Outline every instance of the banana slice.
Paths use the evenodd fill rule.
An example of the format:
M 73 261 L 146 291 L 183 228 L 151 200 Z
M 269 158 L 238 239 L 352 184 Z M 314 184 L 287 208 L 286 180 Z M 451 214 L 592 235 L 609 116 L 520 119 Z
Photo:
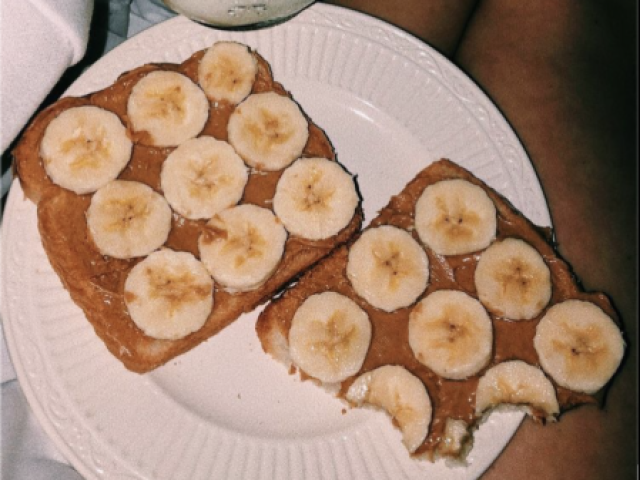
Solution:
M 547 305 L 551 297 L 552 287 L 550 271 L 539 252 L 522 240 L 513 238 L 508 238 L 493 244 L 483 252 L 479 259 L 475 273 L 475 284 L 480 301 L 484 304 L 487 309 L 496 315 L 513 320 L 527 320 L 536 317 Z
M 94 242 L 101 253 L 115 258 L 126 259 L 147 255 L 164 244 L 171 228 L 172 212 L 164 197 L 144 184 L 132 181 L 114 180 L 97 191 L 93 196 L 87 212 L 87 220 L 89 231 Z
M 382 408 L 389 414 L 401 430 L 403 443 L 409 452 L 413 453 L 424 441 L 428 433 L 432 417 L 432 407 L 430 398 L 426 388 L 422 381 L 402 366 L 385 365 L 362 375 L 358 377 L 348 390 L 346 396 L 347 400 L 357 406 L 368 404 Z
M 238 203 L 242 197 L 248 178 L 248 171 L 243 161 L 229 144 L 208 136 L 204 136 L 189 140 L 179 146 L 168 156 L 163 165 L 161 175 L 161 187 L 167 200 L 173 209 L 185 217 L 191 219 L 209 219 L 222 210 Z
M 349 279 L 356 293 L 373 306 L 384 311 L 389 312 L 411 305 L 426 289 L 429 278 L 429 261 L 427 255 L 417 241 L 406 231 L 396 227 L 386 225 L 366 230 L 350 248 L 346 270 Z
M 132 90 L 127 105 L 127 113 L 133 132 L 146 132 L 149 138 L 143 137 L 142 143 L 162 147 L 178 145 L 189 139 L 197 136 L 202 130 L 209 116 L 209 103 L 203 91 L 185 75 L 169 71 L 153 71 L 138 81 Z
M 273 207 L 276 214 L 290 233 L 311 240 L 325 239 L 335 235 L 349 223 L 354 213 L 359 200 L 352 177 L 335 162 L 322 158 L 301 158 L 287 168 L 279 179 L 273 201 Z
M 538 325 L 534 339 L 534 344 L 542 368 L 560 385 L 569 389 L 591 394 L 602 388 L 612 377 L 618 368 L 623 358 L 625 346 L 621 332 L 610 317 L 593 303 L 577 300 L 568 300 L 550 307 Z
M 295 365 L 302 369 L 305 373 L 325 383 L 339 382 L 357 373 L 362 366 L 371 341 L 372 330 L 368 315 L 351 299 L 335 292 L 325 292 L 308 297 L 297 310 L 293 318 L 289 334 L 290 355 Z
M 277 267 L 282 257 L 287 236 L 286 230 L 270 210 L 250 204 L 245 204 L 224 210 L 216 215 L 207 223 L 207 227 L 199 239 L 199 248 L 201 260 L 216 281 L 231 291 L 248 291 L 259 287 L 270 277 Z
M 124 299 L 130 315 L 135 324 L 147 335 L 159 339 L 176 340 L 200 329 L 205 323 L 213 307 L 213 281 L 204 266 L 190 253 L 162 249 L 151 254 L 135 266 L 127 277 L 124 287 Z
M 198 69 L 198 82 L 208 98 L 212 101 L 226 101 L 232 104 L 238 104 L 250 94 L 258 71 L 258 62 L 247 46 L 234 42 L 220 41 L 210 47 L 200 61 Z
M 497 226 L 496 209 L 494 203 L 482 188 L 465 180 L 457 179 L 439 181 L 427 187 L 423 192 L 416 203 L 415 212 L 415 227 L 422 242 L 436 253 L 442 255 L 452 255 L 467 254 L 486 248 L 495 239 Z
M 414 307 L 410 313 L 408 338 L 411 349 L 418 360 L 437 374 L 448 379 L 461 380 L 477 373 L 488 364 L 491 357 L 493 344 L 493 329 L 491 321 L 486 311 L 480 302 L 463 292 L 451 290 L 440 290 L 430 294 Z
M 308 122 L 295 102 L 289 98 L 272 92 L 249 95 L 234 111 L 229 118 L 228 127 L 228 140 L 248 165 L 259 170 L 274 171 L 285 168 L 301 155 L 308 139 Z
M 534 416 L 541 416 L 541 411 L 546 420 L 554 420 L 559 413 L 559 406 L 553 385 L 540 369 L 519 360 L 513 360 L 500 363 L 486 371 L 479 381 L 476 392 L 476 412 L 478 416 L 491 409 L 502 405 L 511 405 L 521 407 Z
M 118 116 L 111 112 L 95 106 L 81 106 L 65 110 L 50 122 L 45 131 L 40 146 L 40 154 L 46 172 L 53 182 L 62 187 L 81 195 L 95 191 L 117 177 L 131 159 L 132 143 Z

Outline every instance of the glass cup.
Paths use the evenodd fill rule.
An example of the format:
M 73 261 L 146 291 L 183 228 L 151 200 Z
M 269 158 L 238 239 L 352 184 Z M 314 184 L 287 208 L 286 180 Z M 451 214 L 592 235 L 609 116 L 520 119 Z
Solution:
M 168 8 L 193 20 L 202 23 L 218 28 L 241 29 L 260 28 L 281 22 L 293 16 L 311 4 L 315 0 L 161 0 Z

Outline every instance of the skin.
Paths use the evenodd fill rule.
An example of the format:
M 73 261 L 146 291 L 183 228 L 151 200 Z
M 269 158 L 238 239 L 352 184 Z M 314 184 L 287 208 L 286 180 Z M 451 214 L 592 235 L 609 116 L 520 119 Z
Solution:
M 428 42 L 469 74 L 495 102 L 521 139 L 538 174 L 549 205 L 560 254 L 571 263 L 585 290 L 607 292 L 623 320 L 628 353 L 608 392 L 604 409 L 584 407 L 568 412 L 555 424 L 543 426 L 527 419 L 504 452 L 487 471 L 483 479 L 524 478 L 565 479 L 636 478 L 637 375 L 637 237 L 636 68 L 636 3 L 629 0 L 600 1 L 550 0 L 519 2 L 504 0 L 405 0 L 401 3 L 378 0 L 330 0 L 334 3 L 379 17 Z

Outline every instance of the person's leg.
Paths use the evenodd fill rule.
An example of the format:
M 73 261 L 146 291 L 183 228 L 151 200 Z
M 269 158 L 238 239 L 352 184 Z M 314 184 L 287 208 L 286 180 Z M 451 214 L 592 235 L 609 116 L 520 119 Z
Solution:
M 607 2 L 564 0 L 538 0 L 531 2 L 504 0 L 482 0 L 474 13 L 454 58 L 492 97 L 520 137 L 537 171 L 548 201 L 560 251 L 583 281 L 586 289 L 603 291 L 609 294 L 621 314 L 629 343 L 629 357 L 610 391 L 604 411 L 582 408 L 564 415 L 558 424 L 542 428 L 527 421 L 505 453 L 488 473 L 486 478 L 630 478 L 635 474 L 636 376 L 637 291 L 636 128 L 636 102 L 635 1 Z
M 445 55 L 450 57 L 455 51 L 461 36 L 478 0 L 401 0 L 397 1 L 379 0 L 327 0 L 326 3 L 332 3 L 375 16 L 399 27 L 425 41 Z

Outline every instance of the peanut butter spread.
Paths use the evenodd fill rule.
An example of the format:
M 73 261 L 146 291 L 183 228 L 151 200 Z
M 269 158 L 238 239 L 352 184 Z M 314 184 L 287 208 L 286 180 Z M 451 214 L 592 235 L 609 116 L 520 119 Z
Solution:
M 335 236 L 323 240 L 311 241 L 289 235 L 283 256 L 276 271 L 264 285 L 253 291 L 233 294 L 216 287 L 214 294 L 214 308 L 205 326 L 187 337 L 173 341 L 159 340 L 146 336 L 130 319 L 124 300 L 124 282 L 129 272 L 140 259 L 120 260 L 101 255 L 91 240 L 86 221 L 86 214 L 91 199 L 90 195 L 77 195 L 54 184 L 46 173 L 38 150 L 47 125 L 64 110 L 81 105 L 92 105 L 114 112 L 127 127 L 127 101 L 135 84 L 148 73 L 158 70 L 177 71 L 197 83 L 198 63 L 204 54 L 201 50 L 181 64 L 153 64 L 142 66 L 124 74 L 108 88 L 82 97 L 70 97 L 62 99 L 41 113 L 28 128 L 14 151 L 15 166 L 26 196 L 38 204 L 38 220 L 42 241 L 50 261 L 73 299 L 83 310 L 96 331 L 114 355 L 121 359 L 129 369 L 140 372 L 149 370 L 202 342 L 230 323 L 242 313 L 253 309 L 280 289 L 285 283 L 349 238 L 360 228 L 362 216 L 359 207 L 350 224 Z M 131 161 L 117 178 L 142 182 L 161 193 L 160 176 L 163 162 L 175 148 L 146 146 L 145 132 L 130 132 L 134 144 Z M 165 246 L 175 250 L 190 252 L 199 258 L 198 239 L 207 221 L 189 220 L 174 212 L 171 231 Z M 251 171 L 241 202 L 270 208 L 281 171 L 269 172 Z M 227 141 L 227 121 L 235 107 L 225 102 L 210 103 L 209 117 L 200 135 L 208 135 Z M 302 156 L 335 159 L 333 147 L 323 131 L 309 120 L 309 138 Z M 257 53 L 258 71 L 252 93 L 273 91 L 288 96 L 283 86 L 273 80 L 268 64 Z
M 428 436 L 414 455 L 432 457 L 442 440 L 447 418 L 460 419 L 472 427 L 478 420 L 475 414 L 475 394 L 479 378 L 490 367 L 506 360 L 519 359 L 536 366 L 540 365 L 533 343 L 536 327 L 544 313 L 529 321 L 509 321 L 490 314 L 494 331 L 493 354 L 489 365 L 479 373 L 465 380 L 450 380 L 440 377 L 416 360 L 408 342 L 408 321 L 412 306 L 387 313 L 373 307 L 356 294 L 348 279 L 346 272 L 348 246 L 343 246 L 301 279 L 297 286 L 277 302 L 281 331 L 288 332 L 294 313 L 306 298 L 316 293 L 334 291 L 347 296 L 359 304 L 368 313 L 373 329 L 371 345 L 361 370 L 357 375 L 342 382 L 339 396 L 344 398 L 349 387 L 358 375 L 387 364 L 404 366 L 425 383 L 433 406 L 433 416 Z M 463 178 L 483 187 L 494 202 L 498 211 L 497 238 L 516 237 L 526 241 L 540 252 L 551 271 L 553 288 L 550 306 L 567 299 L 581 299 L 593 302 L 614 318 L 616 314 L 607 297 L 602 294 L 592 294 L 581 291 L 567 263 L 560 258 L 551 243 L 551 230 L 536 227 L 510 205 L 507 200 L 489 189 L 476 179 L 457 168 L 452 174 L 447 173 L 447 160 L 443 169 L 422 172 L 374 218 L 369 227 L 388 224 L 407 229 L 419 241 L 417 234 L 414 230 L 414 207 L 422 191 L 429 185 L 448 178 Z M 436 255 L 427 249 L 430 262 L 430 284 L 421 298 L 437 290 L 446 289 L 461 290 L 477 298 L 474 279 L 474 274 L 480 253 L 446 257 Z M 554 383 L 559 404 L 563 411 L 581 404 L 598 403 L 596 396 L 571 391 Z M 258 332 L 265 327 L 258 322 Z

